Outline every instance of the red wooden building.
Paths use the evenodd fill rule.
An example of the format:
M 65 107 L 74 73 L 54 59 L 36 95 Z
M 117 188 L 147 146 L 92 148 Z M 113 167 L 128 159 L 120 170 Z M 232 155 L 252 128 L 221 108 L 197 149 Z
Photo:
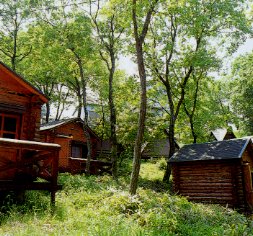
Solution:
M 83 121 L 79 118 L 72 118 L 56 121 L 50 122 L 41 126 L 40 131 L 41 140 L 48 142 L 56 143 L 61 145 L 61 150 L 59 156 L 59 170 L 62 171 L 75 172 L 76 166 L 81 163 L 83 166 L 87 156 L 87 140 L 84 131 L 83 125 Z M 92 154 L 91 155 L 94 160 L 96 153 L 96 146 L 99 139 L 95 133 L 89 128 L 88 128 L 91 139 Z
M 180 195 L 187 196 L 190 200 L 208 203 L 217 203 L 244 210 L 245 211 L 253 210 L 253 190 L 252 183 L 253 161 L 253 153 L 252 142 L 250 138 L 245 138 L 243 139 L 234 139 L 214 142 L 188 145 L 183 146 L 170 160 L 172 168 L 173 181 L 174 191 Z
M 52 202 L 54 202 L 55 192 L 59 187 L 57 184 L 58 164 L 58 154 L 61 146 L 55 144 L 41 143 L 39 133 L 41 113 L 41 106 L 49 100 L 38 90 L 0 61 L 0 191 L 11 190 L 40 189 L 45 189 L 51 191 Z M 36 182 L 37 177 L 44 179 L 44 182 Z

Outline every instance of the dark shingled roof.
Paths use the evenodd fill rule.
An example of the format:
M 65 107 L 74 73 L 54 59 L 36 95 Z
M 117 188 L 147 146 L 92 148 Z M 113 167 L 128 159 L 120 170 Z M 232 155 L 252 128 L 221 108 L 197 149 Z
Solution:
M 246 148 L 251 140 L 250 138 L 245 138 L 241 139 L 235 139 L 213 142 L 187 145 L 183 146 L 178 152 L 173 155 L 169 161 L 170 162 L 183 162 L 187 161 L 208 160 L 231 159 L 237 159 L 241 158 Z

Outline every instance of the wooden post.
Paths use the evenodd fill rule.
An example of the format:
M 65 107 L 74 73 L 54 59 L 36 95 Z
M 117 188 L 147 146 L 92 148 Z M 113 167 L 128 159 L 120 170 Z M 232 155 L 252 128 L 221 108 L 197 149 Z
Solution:
M 59 152 L 59 150 L 52 152 L 53 157 L 52 166 L 52 179 L 51 184 L 52 184 L 51 188 L 52 186 L 51 193 L 51 205 L 54 206 L 55 206 L 55 194 L 57 189 L 57 185 L 58 169 Z
M 249 163 L 245 163 L 247 162 L 243 163 L 243 168 L 244 182 L 244 186 L 246 198 L 246 202 L 247 202 L 249 207 L 251 208 L 249 209 L 253 209 L 253 197 L 252 180 L 251 171 Z

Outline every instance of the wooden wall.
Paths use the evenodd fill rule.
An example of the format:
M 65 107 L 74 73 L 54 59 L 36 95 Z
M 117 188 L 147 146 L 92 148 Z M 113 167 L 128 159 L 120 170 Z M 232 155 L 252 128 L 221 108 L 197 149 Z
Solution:
M 34 95 L 35 96 L 26 96 L 22 94 L 13 93 L 0 91 L 0 112 L 8 114 L 14 114 L 20 116 L 20 130 L 19 139 L 26 140 L 30 140 L 39 141 L 39 133 L 41 113 L 41 108 L 42 104 L 38 96 Z
M 69 159 L 71 156 L 71 146 L 72 142 L 78 142 L 83 143 L 87 142 L 86 136 L 85 136 L 82 124 L 78 122 L 69 122 L 69 123 L 56 127 L 53 129 L 49 130 L 45 130 L 40 132 L 41 136 L 41 140 L 47 142 L 52 142 L 61 145 L 61 149 L 59 155 L 59 169 L 62 171 L 68 171 L 71 169 L 69 165 Z M 91 137 L 92 145 L 92 158 L 95 158 L 96 154 L 96 150 L 97 140 L 93 137 Z
M 29 85 L 23 86 L 14 79 L 10 75 L 0 68 L 0 113 L 3 115 L 10 115 L 15 116 L 18 120 L 18 125 L 17 123 L 18 131 L 16 134 L 15 138 L 18 139 L 33 141 L 40 141 L 39 135 L 39 131 L 41 114 L 41 110 L 42 102 L 38 94 L 33 94 L 29 89 Z M 17 150 L 11 150 L 1 146 L 0 153 L 0 167 L 4 166 L 8 163 L 16 162 L 20 158 L 19 154 Z M 0 180 L 12 179 L 15 174 L 16 170 L 11 168 L 10 170 L 0 172 Z
M 200 161 L 177 163 L 172 163 L 173 184 L 175 192 L 183 196 L 187 196 L 189 200 L 200 202 L 209 203 L 217 203 L 225 205 L 227 204 L 232 207 L 240 208 L 244 208 L 246 206 L 244 192 L 244 184 L 242 168 L 240 161 L 240 159 L 236 160 L 228 160 L 206 161 Z

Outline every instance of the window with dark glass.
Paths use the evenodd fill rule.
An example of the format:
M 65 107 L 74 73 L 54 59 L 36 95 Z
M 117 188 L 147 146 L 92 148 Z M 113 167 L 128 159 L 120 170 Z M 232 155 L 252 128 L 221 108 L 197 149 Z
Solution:
M 86 144 L 82 144 L 73 142 L 72 145 L 72 157 L 75 158 L 86 158 L 87 156 L 88 151 L 87 146 Z
M 19 119 L 20 120 L 19 116 L 0 113 L 0 137 L 6 138 L 17 139 L 18 139 L 19 134 L 18 136 Z

